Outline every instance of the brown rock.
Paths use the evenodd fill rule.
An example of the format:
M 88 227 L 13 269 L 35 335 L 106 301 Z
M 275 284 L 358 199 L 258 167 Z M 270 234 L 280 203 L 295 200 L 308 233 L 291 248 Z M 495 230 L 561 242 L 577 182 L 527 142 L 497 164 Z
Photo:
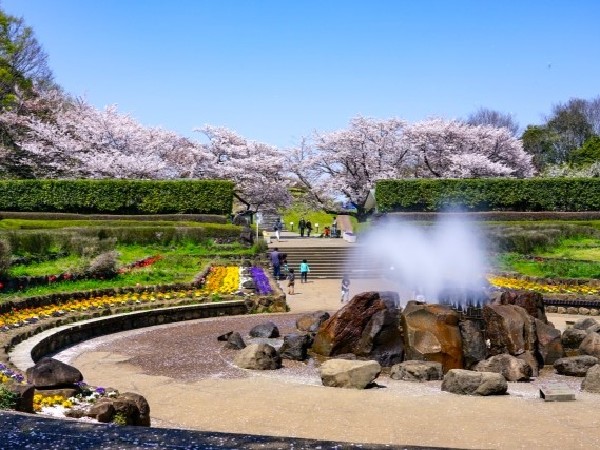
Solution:
M 34 385 L 36 388 L 41 387 L 46 387 L 50 388 L 55 387 L 71 386 L 77 382 L 82 381 L 83 377 L 80 371 L 74 367 L 52 358 L 44 357 L 39 360 L 34 367 L 30 367 L 26 372 L 27 382 Z
M 87 415 L 94 418 L 102 423 L 110 423 L 115 414 L 115 409 L 111 400 L 106 398 L 102 398 L 89 409 Z
M 580 353 L 584 355 L 590 355 L 595 357 L 600 358 L 600 334 L 591 332 L 593 333 L 588 333 L 581 343 L 579 349 Z
M 523 308 L 513 305 L 484 305 L 483 315 L 486 325 L 487 336 L 490 341 L 490 355 L 496 355 L 506 353 L 516 356 L 526 351 L 535 351 L 535 342 L 536 340 L 534 320 Z
M 138 426 L 144 426 L 148 427 L 151 425 L 150 412 L 150 407 L 148 402 L 145 397 L 139 394 L 130 392 L 126 392 L 119 395 L 118 399 L 126 399 L 132 402 L 136 407 L 139 413 L 134 415 L 132 424 Z
M 330 314 L 325 311 L 317 311 L 310 314 L 304 315 L 297 319 L 296 324 L 296 328 L 301 331 L 310 332 L 316 332 L 319 328 L 323 322 L 330 318 Z
M 556 329 L 551 323 L 545 323 L 541 320 L 535 319 L 535 326 L 537 341 L 537 348 L 540 355 L 543 360 L 544 364 L 551 365 L 558 359 L 564 357 L 564 349 L 562 343 L 562 336 L 560 330 Z
M 492 372 L 502 374 L 507 381 L 528 381 L 532 374 L 532 369 L 525 361 L 514 356 L 506 354 L 499 355 L 495 355 L 484 361 L 479 362 L 475 367 L 475 371 L 480 372 Z
M 486 347 L 481 321 L 468 319 L 459 321 L 459 328 L 461 333 L 463 354 L 465 368 L 470 369 L 480 361 L 485 360 L 487 356 L 487 345 Z
M 429 305 L 418 302 L 409 302 L 401 316 L 401 320 L 404 336 L 406 359 L 412 359 L 432 361 L 436 361 L 442 364 L 444 373 L 451 369 L 463 368 L 462 339 L 458 325 L 459 317 L 458 313 L 446 306 L 434 304 Z
M 540 293 L 528 291 L 504 291 L 500 298 L 500 305 L 514 305 L 519 306 L 526 310 L 529 315 L 545 323 L 549 322 L 548 321 L 545 313 L 545 309 L 542 296 Z
M 33 399 L 35 390 L 33 385 L 27 384 L 22 384 L 11 381 L 3 385 L 4 387 L 14 394 L 16 394 L 14 410 L 27 413 L 34 413 L 33 403 Z
M 353 353 L 354 348 L 361 336 L 372 315 L 387 308 L 377 292 L 365 292 L 352 298 L 350 302 L 322 324 L 315 337 L 312 348 L 314 352 L 325 356 L 329 356 L 346 353 Z

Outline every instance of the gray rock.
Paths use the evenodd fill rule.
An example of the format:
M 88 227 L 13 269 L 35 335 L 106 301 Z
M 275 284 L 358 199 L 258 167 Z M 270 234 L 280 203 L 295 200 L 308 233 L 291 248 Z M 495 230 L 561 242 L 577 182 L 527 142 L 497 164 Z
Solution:
M 254 281 L 250 279 L 251 280 L 247 280 L 242 283 L 242 287 L 245 289 L 256 289 L 256 286 Z
M 233 332 L 229 337 L 226 346 L 226 348 L 231 349 L 238 350 L 242 349 L 246 347 L 246 345 L 242 337 L 241 336 L 238 332 Z
M 441 390 L 462 395 L 479 395 L 483 396 L 492 395 L 502 395 L 507 392 L 508 386 L 506 379 L 500 373 L 484 372 L 476 372 L 460 369 L 453 369 L 448 371 L 444 377 Z
M 46 388 L 70 386 L 78 382 L 83 380 L 83 376 L 79 370 L 74 367 L 52 358 L 44 357 L 39 360 L 34 367 L 30 367 L 26 372 L 26 376 L 28 384 L 32 384 L 36 387 Z
M 539 360 L 534 353 L 530 351 L 527 351 L 515 357 L 522 360 L 531 367 L 531 377 L 538 377 L 539 375 L 540 363 L 543 368 L 543 361 L 541 361 L 541 356 Z
M 584 377 L 589 369 L 600 362 L 600 360 L 594 356 L 584 355 L 580 355 L 578 356 L 573 356 L 561 358 L 555 361 L 554 368 L 558 374 L 572 376 Z
M 311 337 L 305 334 L 292 334 L 284 336 L 284 341 L 279 351 L 282 358 L 301 361 L 307 358 L 307 351 L 311 341 Z
M 374 379 L 378 377 L 381 372 L 381 365 L 375 361 L 368 361 L 337 359 L 331 359 L 324 362 L 320 369 L 321 378 L 324 386 L 347 388 L 363 389 L 373 382 Z
M 421 382 L 431 380 L 441 380 L 443 377 L 443 372 L 441 363 L 430 361 L 408 360 L 399 364 L 392 366 L 390 373 L 391 379 L 410 381 L 417 381 Z
M 507 381 L 528 381 L 532 374 L 532 370 L 529 364 L 523 360 L 508 354 L 502 354 L 493 356 L 486 360 L 479 362 L 474 368 L 475 371 L 480 372 L 492 372 L 501 374 Z
M 238 352 L 234 359 L 234 364 L 240 368 L 258 370 L 273 370 L 281 368 L 281 357 L 275 348 L 267 344 L 251 344 Z
M 564 348 L 577 349 L 580 345 L 583 340 L 587 335 L 587 331 L 573 328 L 567 328 L 562 334 L 561 340 Z
M 588 370 L 586 375 L 583 381 L 581 386 L 582 390 L 589 392 L 596 393 L 600 393 L 600 365 L 596 364 Z
M 600 359 L 600 334 L 596 333 L 588 333 L 579 346 L 579 350 L 581 354 L 594 356 Z
M 581 330 L 585 330 L 594 325 L 597 325 L 598 323 L 596 319 L 589 317 L 585 317 L 587 318 L 580 319 L 576 321 L 573 325 L 573 328 L 576 329 Z
M 249 333 L 250 337 L 273 338 L 279 337 L 279 331 L 276 325 L 273 322 L 269 321 L 267 322 L 256 326 L 251 329 Z
M 218 336 L 217 339 L 219 341 L 228 341 L 229 337 L 233 334 L 233 331 L 230 331 L 228 332 Z
M 459 327 L 462 339 L 462 349 L 464 360 L 464 367 L 470 369 L 480 361 L 485 360 L 487 356 L 487 349 L 480 321 L 470 320 L 461 320 L 459 323 Z

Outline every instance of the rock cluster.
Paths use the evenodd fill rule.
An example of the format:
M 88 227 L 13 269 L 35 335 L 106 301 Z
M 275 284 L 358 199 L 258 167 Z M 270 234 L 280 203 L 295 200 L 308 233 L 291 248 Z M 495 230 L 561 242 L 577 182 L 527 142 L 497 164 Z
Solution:
M 74 367 L 50 357 L 44 357 L 26 371 L 27 384 L 17 384 L 13 386 L 18 395 L 16 409 L 20 411 L 34 413 L 34 395 L 39 394 L 45 397 L 58 395 L 68 398 L 86 394 L 91 388 L 81 384 L 83 377 L 80 371 Z M 115 397 L 99 397 L 95 403 L 79 403 L 76 408 L 68 409 L 64 412 L 68 417 L 79 418 L 86 416 L 104 423 L 111 423 L 118 416 L 121 424 L 150 427 L 150 408 L 146 399 L 141 395 L 129 392 L 120 394 L 114 390 Z

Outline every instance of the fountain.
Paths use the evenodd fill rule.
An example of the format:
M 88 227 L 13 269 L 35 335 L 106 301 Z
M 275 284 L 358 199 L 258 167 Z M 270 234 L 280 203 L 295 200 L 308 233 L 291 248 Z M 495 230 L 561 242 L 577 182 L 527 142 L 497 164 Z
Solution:
M 485 277 L 489 265 L 484 251 L 483 240 L 479 231 L 473 223 L 456 219 L 444 219 L 430 226 L 417 226 L 391 219 L 382 221 L 375 226 L 361 242 L 365 243 L 357 250 L 369 259 L 381 261 L 382 275 L 395 281 L 410 292 L 409 296 L 401 299 L 404 303 L 413 299 L 450 305 L 462 311 L 474 306 L 482 307 L 487 301 L 484 289 L 487 284 Z

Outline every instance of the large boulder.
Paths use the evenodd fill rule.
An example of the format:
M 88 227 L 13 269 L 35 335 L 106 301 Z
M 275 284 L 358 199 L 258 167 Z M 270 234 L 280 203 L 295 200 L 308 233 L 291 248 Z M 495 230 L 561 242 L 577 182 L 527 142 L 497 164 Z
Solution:
M 279 337 L 279 332 L 278 328 L 272 321 L 268 321 L 268 322 L 258 325 L 252 328 L 249 333 L 250 337 L 269 338 L 275 338 Z
M 352 298 L 350 302 L 322 324 L 315 336 L 312 347 L 313 352 L 326 356 L 333 356 L 350 353 L 364 358 L 375 359 L 382 365 L 389 366 L 402 361 L 403 355 L 403 343 L 399 320 L 399 311 L 396 307 L 394 298 L 386 293 L 372 292 L 365 292 Z
M 561 338 L 561 341 L 564 348 L 574 349 L 578 349 L 581 343 L 588 333 L 584 330 L 572 328 L 568 328 L 563 331 Z
M 579 350 L 581 354 L 594 356 L 600 359 L 600 334 L 596 333 L 588 333 L 586 337 L 582 341 L 579 347 Z
M 478 320 L 472 320 L 467 319 L 459 321 L 459 325 L 462 341 L 462 348 L 465 368 L 470 369 L 480 361 L 485 360 L 487 356 L 487 348 L 483 331 L 482 322 Z
M 584 355 L 565 357 L 559 359 L 554 362 L 553 366 L 557 373 L 563 375 L 584 377 L 589 369 L 600 362 L 600 360 L 594 356 Z
M 306 314 L 297 319 L 296 324 L 296 328 L 300 331 L 314 333 L 319 329 L 323 322 L 330 318 L 330 314 L 325 311 L 317 311 L 310 314 Z
M 234 359 L 234 364 L 240 368 L 258 370 L 273 370 L 281 368 L 281 358 L 276 349 L 268 344 L 251 344 L 238 352 Z
M 58 360 L 48 357 L 43 357 L 34 366 L 27 369 L 26 376 L 28 384 L 32 384 L 37 388 L 47 388 L 71 386 L 78 382 L 83 380 L 83 376 L 79 370 L 72 366 L 65 364 Z
M 378 377 L 381 372 L 381 365 L 375 361 L 345 360 L 347 359 L 329 359 L 322 364 L 320 368 L 320 373 L 323 385 L 330 387 L 334 387 L 363 389 L 372 383 L 374 379 Z
M 475 371 L 480 372 L 492 372 L 501 374 L 508 381 L 528 381 L 532 375 L 532 367 L 523 360 L 511 355 L 505 354 L 493 356 L 486 360 L 479 362 L 474 368 Z
M 447 306 L 435 304 L 430 305 L 419 302 L 409 302 L 401 315 L 401 319 L 404 336 L 406 359 L 410 359 L 434 361 L 441 363 L 445 372 L 451 369 L 463 367 L 463 347 L 460 329 L 458 328 L 459 314 Z
M 516 356 L 527 351 L 536 352 L 536 344 L 535 325 L 533 317 L 528 314 L 522 307 L 513 305 L 500 305 L 492 304 L 490 305 L 485 305 L 482 311 L 483 316 L 486 326 L 485 326 L 490 345 L 489 352 L 492 356 L 507 353 Z
M 306 359 L 309 345 L 311 341 L 311 337 L 305 334 L 292 334 L 284 336 L 284 343 L 279 350 L 281 357 L 285 359 L 297 360 L 301 361 Z
M 572 328 L 578 330 L 583 330 L 585 331 L 594 326 L 598 324 L 597 320 L 591 317 L 586 317 L 578 320 L 574 323 Z
M 529 291 L 511 291 L 503 291 L 497 302 L 501 305 L 514 305 L 522 307 L 529 315 L 545 323 L 548 322 L 545 312 L 543 297 L 540 293 Z
M 131 392 L 125 392 L 120 394 L 117 398 L 123 401 L 126 401 L 134 404 L 137 409 L 137 413 L 133 415 L 131 424 L 137 426 L 145 426 L 149 427 L 151 424 L 150 411 L 150 407 L 148 402 L 145 397 L 139 394 Z
M 452 369 L 445 374 L 443 380 L 441 390 L 462 395 L 478 395 L 482 396 L 495 395 L 502 395 L 507 392 L 508 386 L 505 377 L 498 373 L 488 372 L 477 372 L 460 369 Z
M 535 319 L 535 328 L 537 340 L 537 349 L 544 363 L 550 365 L 554 363 L 558 359 L 564 357 L 564 349 L 562 343 L 562 338 L 560 330 L 556 329 L 551 323 L 546 323 L 538 319 Z
M 422 382 L 430 380 L 441 380 L 443 376 L 442 364 L 432 361 L 408 360 L 395 365 L 391 368 L 390 375 L 391 379 L 410 381 L 417 381 Z
M 589 392 L 596 393 L 600 393 L 600 364 L 596 364 L 588 370 L 583 381 L 581 386 L 582 390 Z

